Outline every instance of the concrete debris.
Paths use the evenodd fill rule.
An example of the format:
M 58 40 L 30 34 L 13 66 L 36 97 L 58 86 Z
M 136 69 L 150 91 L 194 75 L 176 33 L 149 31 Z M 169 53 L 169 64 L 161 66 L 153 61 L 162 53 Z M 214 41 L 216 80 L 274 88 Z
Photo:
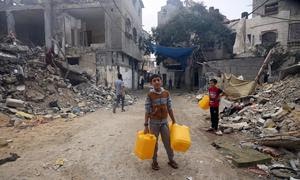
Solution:
M 32 119 L 34 116 L 30 114 L 24 112 L 18 111 L 16 114 L 16 116 L 21 118 L 28 119 Z
M 271 119 L 267 119 L 265 122 L 263 127 L 266 128 L 272 128 L 276 127 L 276 126 L 275 122 Z
M 0 43 L 0 112 L 11 116 L 10 120 L 6 122 L 7 126 L 23 127 L 32 126 L 50 121 L 54 119 L 63 118 L 72 118 L 81 116 L 87 113 L 94 112 L 100 108 L 112 109 L 116 96 L 114 91 L 111 87 L 107 87 L 103 85 L 96 85 L 95 80 L 87 76 L 86 73 L 74 72 L 71 69 L 69 73 L 60 63 L 48 65 L 43 61 L 44 57 L 44 53 L 40 47 L 30 48 L 26 46 L 8 44 L 6 43 Z M 125 105 L 131 105 L 136 102 L 136 98 L 126 93 L 125 101 Z M 54 61 L 59 63 L 59 58 Z
M 271 163 L 284 162 L 289 166 L 291 158 L 300 159 L 296 154 L 300 154 L 300 84 L 300 74 L 287 77 L 284 80 L 278 81 L 272 84 L 264 84 L 258 87 L 253 95 L 239 99 L 230 103 L 221 103 L 221 107 L 225 108 L 220 114 L 220 120 L 219 127 L 226 135 L 234 132 L 239 132 L 250 137 L 246 142 L 240 144 L 240 148 L 249 148 L 271 156 L 276 158 Z M 260 166 L 251 170 L 251 171 L 258 174 L 264 172 L 268 172 L 266 166 Z M 286 153 L 287 150 L 291 151 L 293 153 Z M 251 161 L 256 155 L 251 157 Z
M 266 136 L 279 134 L 287 132 L 296 131 L 300 131 L 300 102 L 297 100 L 300 96 L 300 76 L 298 75 L 288 77 L 281 81 L 276 82 L 273 84 L 268 84 L 258 87 L 255 94 L 232 103 L 232 105 L 226 106 L 221 114 L 220 128 L 224 130 L 230 127 L 237 131 L 242 131 L 247 133 L 250 135 L 258 138 Z
M 247 122 L 243 122 L 239 123 L 224 123 L 220 124 L 220 128 L 222 129 L 227 128 L 232 128 L 234 130 L 240 130 L 247 129 L 249 127 Z
M 10 107 L 19 108 L 17 107 L 22 108 L 24 107 L 24 101 L 16 99 L 8 98 L 6 100 L 6 106 Z
M 242 148 L 234 143 L 235 142 L 228 142 L 229 140 L 225 142 L 221 140 L 219 140 L 215 142 L 211 145 L 214 145 L 221 154 L 228 156 L 230 156 L 233 164 L 238 167 L 247 167 L 259 164 L 267 163 L 271 162 L 271 157 L 269 156 L 254 150 L 246 147 Z
M 247 170 L 247 172 L 257 174 L 255 175 L 262 176 L 266 176 L 269 174 L 264 170 L 262 169 L 257 166 L 258 167 L 249 167 Z

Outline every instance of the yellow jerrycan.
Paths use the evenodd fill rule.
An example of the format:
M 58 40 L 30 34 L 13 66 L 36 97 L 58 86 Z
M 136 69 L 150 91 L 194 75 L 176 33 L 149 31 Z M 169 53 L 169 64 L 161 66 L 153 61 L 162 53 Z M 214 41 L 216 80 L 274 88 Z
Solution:
M 171 141 L 171 146 L 174 151 L 181 152 L 186 152 L 189 148 L 191 144 L 191 141 L 189 127 L 183 125 L 173 124 L 169 124 L 170 129 L 171 133 L 170 137 Z
M 137 134 L 137 135 L 134 152 L 136 156 L 142 160 L 151 159 L 152 159 L 154 152 L 156 142 L 156 138 L 153 134 L 147 133 L 149 134 L 144 134 L 144 131 L 139 131 Z
M 203 110 L 209 109 L 210 105 L 209 107 L 209 97 L 210 96 L 206 95 L 199 101 L 198 105 L 201 109 L 205 109 Z

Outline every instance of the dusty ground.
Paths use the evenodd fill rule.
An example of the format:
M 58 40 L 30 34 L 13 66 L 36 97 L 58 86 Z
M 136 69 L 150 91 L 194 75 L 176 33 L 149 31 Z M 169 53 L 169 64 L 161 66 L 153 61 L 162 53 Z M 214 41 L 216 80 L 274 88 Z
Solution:
M 200 111 L 195 104 L 184 96 L 176 96 L 176 92 L 173 97 L 175 115 L 179 123 L 191 127 L 191 131 L 192 145 L 189 151 L 183 154 L 176 153 L 175 159 L 181 167 L 177 170 L 171 169 L 167 164 L 167 156 L 161 143 L 159 149 L 159 162 L 161 167 L 160 171 L 155 172 L 151 170 L 150 165 L 151 161 L 141 161 L 136 158 L 133 153 L 136 131 L 143 129 L 144 113 L 143 96 L 140 96 L 140 100 L 133 106 L 128 107 L 127 112 L 114 114 L 110 111 L 104 110 L 100 110 L 94 113 L 81 118 L 66 122 L 62 120 L 57 120 L 53 122 L 35 127 L 33 129 L 19 130 L 0 128 L 0 136 L 14 141 L 8 147 L 0 148 L 0 158 L 4 157 L 10 152 L 14 152 L 22 156 L 17 161 L 0 166 L 0 179 L 6 180 L 13 179 L 44 179 L 67 180 L 71 179 L 78 180 L 101 179 L 105 180 L 128 179 L 132 180 L 139 179 L 147 180 L 150 179 L 177 179 L 183 180 L 189 177 L 202 180 L 235 180 L 258 179 L 248 175 L 242 170 L 234 168 L 231 164 L 210 145 L 215 138 L 229 138 L 227 137 L 217 137 L 211 134 L 205 133 L 202 129 L 208 126 L 209 121 L 205 120 L 205 116 L 208 112 Z M 63 166 L 55 170 L 54 166 L 57 159 L 64 159 Z

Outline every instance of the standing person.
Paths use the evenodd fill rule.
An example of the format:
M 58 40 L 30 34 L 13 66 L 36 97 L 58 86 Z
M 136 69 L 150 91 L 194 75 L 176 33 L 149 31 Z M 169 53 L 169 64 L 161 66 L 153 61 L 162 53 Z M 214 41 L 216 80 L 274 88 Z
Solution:
M 210 128 L 206 131 L 211 132 L 213 132 L 218 135 L 222 135 L 222 133 L 219 129 L 218 131 L 219 115 L 219 110 L 220 98 L 223 93 L 223 91 L 216 86 L 217 84 L 217 80 L 215 79 L 211 79 L 209 82 L 210 88 L 209 86 L 208 92 L 209 90 L 209 94 L 210 102 L 209 100 L 211 118 L 211 128 Z
M 157 74 L 153 74 L 150 79 L 151 84 L 153 87 L 148 94 L 145 104 L 145 125 L 144 123 L 145 128 L 144 132 L 149 134 L 149 119 L 150 121 L 150 132 L 155 135 L 157 139 L 153 158 L 152 169 L 155 170 L 159 170 L 160 168 L 157 161 L 158 143 L 158 138 L 160 133 L 165 148 L 168 156 L 169 161 L 168 163 L 172 168 L 177 169 L 178 167 L 177 163 L 174 160 L 174 153 L 171 148 L 170 141 L 170 133 L 167 119 L 169 114 L 173 124 L 176 123 L 173 112 L 171 100 L 169 92 L 165 90 L 161 87 L 162 81 L 161 77 Z
M 47 49 L 47 51 L 45 57 L 46 66 L 51 65 L 53 67 L 55 67 L 55 65 L 53 61 L 55 55 L 54 48 L 51 48 Z
M 141 86 L 141 89 L 144 89 L 144 77 L 141 77 L 141 84 L 140 82 Z
M 172 90 L 173 83 L 171 78 L 170 78 L 168 83 L 169 87 L 169 90 Z
M 263 79 L 263 83 L 268 83 L 269 75 L 269 74 L 270 73 L 266 72 L 265 71 Z
M 118 106 L 121 100 L 122 110 L 122 112 L 125 112 L 124 106 L 125 94 L 125 88 L 122 76 L 122 74 L 118 74 L 118 80 L 115 81 L 115 85 L 116 93 L 117 96 L 115 104 L 113 109 L 113 113 L 116 113 L 116 109 Z

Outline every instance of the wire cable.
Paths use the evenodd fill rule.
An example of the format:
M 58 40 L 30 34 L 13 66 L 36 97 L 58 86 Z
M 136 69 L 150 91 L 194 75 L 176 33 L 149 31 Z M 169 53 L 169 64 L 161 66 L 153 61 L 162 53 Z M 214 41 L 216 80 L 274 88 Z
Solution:
M 266 1 L 262 3 L 262 4 L 257 7 L 253 9 L 253 11 L 248 14 L 248 16 L 252 14 L 260 8 L 266 4 L 266 3 L 270 1 L 271 0 L 266 0 Z

